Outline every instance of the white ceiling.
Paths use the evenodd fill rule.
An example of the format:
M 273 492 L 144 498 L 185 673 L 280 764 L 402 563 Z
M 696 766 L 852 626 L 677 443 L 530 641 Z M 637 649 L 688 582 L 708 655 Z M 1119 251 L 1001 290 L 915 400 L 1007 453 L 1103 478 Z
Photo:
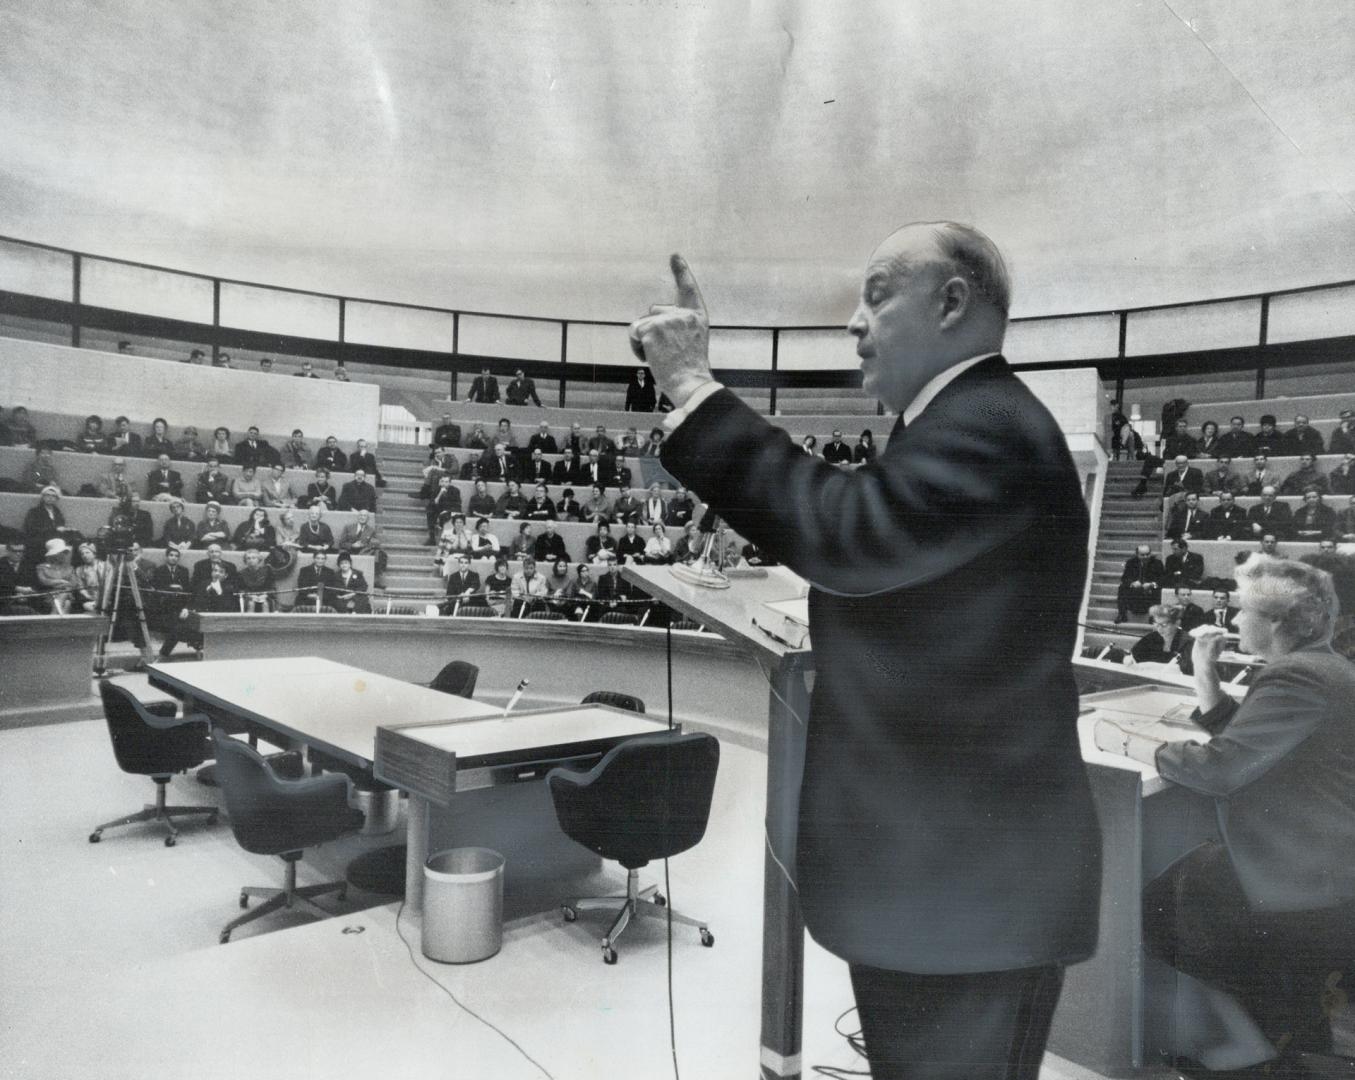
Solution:
M 951 217 L 978 223 L 1008 251 L 1017 277 L 1016 314 L 1050 313 L 1201 298 L 1355 277 L 1355 4 L 1348 0 L 859 0 L 457 0 L 177 0 L 172 4 L 30 0 L 0 10 L 0 231 L 28 239 L 254 280 L 432 304 L 543 315 L 625 319 L 663 293 L 667 251 L 679 248 L 692 259 L 718 323 L 837 324 L 849 315 L 860 269 L 876 240 L 905 220 Z

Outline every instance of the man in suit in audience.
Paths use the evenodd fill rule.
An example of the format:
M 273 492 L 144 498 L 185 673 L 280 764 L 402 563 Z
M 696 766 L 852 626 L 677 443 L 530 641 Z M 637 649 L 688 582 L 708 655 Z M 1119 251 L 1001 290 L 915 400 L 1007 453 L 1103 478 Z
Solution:
M 303 566 L 298 573 L 293 611 L 314 611 L 317 606 L 317 599 L 320 606 L 336 606 L 339 581 L 334 569 L 327 565 L 327 554 L 322 551 L 314 551 L 310 565 Z
M 1231 632 L 1237 632 L 1236 619 L 1238 612 L 1238 607 L 1230 605 L 1230 592 L 1225 589 L 1215 589 L 1212 593 L 1212 606 L 1204 621 L 1208 624 L 1217 626 Z
M 1274 471 L 1270 468 L 1267 455 L 1263 453 L 1253 456 L 1252 470 L 1245 476 L 1245 486 L 1242 493 L 1249 496 L 1259 496 L 1264 487 L 1277 484 L 1277 480 Z
M 554 479 L 554 471 L 551 463 L 545 460 L 540 449 L 533 449 L 527 465 L 524 478 L 527 483 L 534 484 L 540 482 L 548 483 Z
M 669 527 L 685 528 L 686 524 L 693 519 L 695 505 L 686 488 L 680 485 L 674 495 L 667 503 L 664 520 L 664 524 Z
M 1181 585 L 1174 589 L 1174 604 L 1180 611 L 1181 629 L 1188 633 L 1197 626 L 1203 624 L 1206 620 L 1206 615 L 1202 608 L 1193 602 L 1191 586 Z
M 224 568 L 221 572 L 226 580 L 233 581 L 237 573 L 236 568 L 229 562 L 224 559 L 222 545 L 213 543 L 207 547 L 207 557 L 199 561 L 193 568 L 191 576 L 192 591 L 196 592 L 211 580 L 214 567 L 218 565 Z
M 558 444 L 550 431 L 548 421 L 542 420 L 537 431 L 532 435 L 528 443 L 529 452 L 539 450 L 544 454 L 555 454 L 559 452 Z
M 288 442 L 284 444 L 281 455 L 283 464 L 292 469 L 311 469 L 312 461 L 310 452 L 301 429 L 294 429 Z
M 1318 543 L 1326 539 L 1334 539 L 1337 523 L 1335 511 L 1324 503 L 1322 492 L 1310 488 L 1304 495 L 1302 504 L 1292 516 L 1292 538 L 1297 542 Z
M 1351 494 L 1345 507 L 1337 513 L 1336 532 L 1336 539 L 1342 543 L 1355 542 L 1355 494 Z
M 490 369 L 487 365 L 482 367 L 480 375 L 473 380 L 466 400 L 469 402 L 490 404 L 488 403 L 498 403 L 500 396 L 498 384 L 496 378 L 490 373 Z
M 661 462 L 750 541 L 813 583 L 809 602 L 816 672 L 806 738 L 796 869 L 797 896 L 810 934 L 849 964 L 867 1050 L 876 1080 L 892 1077 L 1035 1080 L 1066 965 L 1091 956 L 1097 939 L 1101 840 L 1076 730 L 1078 701 L 1071 660 L 1086 572 L 1089 523 L 1079 478 L 1059 426 L 1000 356 L 1011 292 L 1001 255 L 983 233 L 951 222 L 911 225 L 889 236 L 871 256 L 859 306 L 848 325 L 862 362 L 864 391 L 901 415 L 878 462 L 869 469 L 843 470 L 802 453 L 792 440 L 712 379 L 704 304 L 685 260 L 672 257 L 678 303 L 655 307 L 630 333 L 674 405 Z M 1038 770 L 998 766 L 1039 757 Z
M 140 456 L 142 443 L 141 436 L 131 430 L 131 422 L 127 416 L 118 416 L 115 422 L 115 430 L 105 439 L 104 453 L 132 456 Z
M 460 448 L 462 434 L 460 425 L 453 422 L 451 413 L 444 413 L 440 424 L 433 432 L 432 445 L 445 447 Z
M 1355 410 L 1347 408 L 1339 411 L 1340 424 L 1332 433 L 1327 450 L 1331 454 L 1346 454 L 1355 453 Z
M 286 466 L 279 461 L 271 467 L 268 475 L 261 482 L 262 506 L 270 508 L 279 508 L 295 505 L 297 498 L 286 475 Z
M 538 407 L 542 407 L 533 379 L 526 376 L 523 370 L 519 368 L 515 372 L 514 378 L 508 385 L 505 392 L 505 404 L 524 407 L 530 401 Z
M 1189 432 L 1189 425 L 1185 419 L 1177 419 L 1174 424 L 1173 430 L 1167 434 L 1164 444 L 1164 457 L 1174 459 L 1182 456 L 1192 459 L 1200 456 L 1198 441 Z
M 348 458 L 349 469 L 354 472 L 362 470 L 371 478 L 377 487 L 386 487 L 387 483 L 380 473 L 375 456 L 369 449 L 365 439 L 358 439 L 355 445 L 355 450 Z
M 1218 456 L 1215 468 L 1207 472 L 1205 479 L 1205 492 L 1215 496 L 1219 496 L 1226 492 L 1237 494 L 1245 490 L 1246 482 L 1244 478 L 1232 470 L 1231 457 L 1225 456 Z
M 0 616 L 10 616 L 39 614 L 37 607 L 29 601 L 36 590 L 34 578 L 24 567 L 25 546 L 21 538 L 11 537 L 6 541 L 4 554 L 0 561 Z
M 466 599 L 479 593 L 481 589 L 481 580 L 478 574 L 472 570 L 469 555 L 462 553 L 453 556 L 456 568 L 447 578 L 446 591 L 446 600 L 443 606 L 443 614 L 450 616 L 457 600 L 465 601 Z
M 1200 494 L 1192 491 L 1186 494 L 1185 498 L 1172 508 L 1165 531 L 1165 537 L 1169 539 L 1208 539 L 1208 514 L 1199 505 Z
M 1230 417 L 1229 429 L 1221 434 L 1215 446 L 1215 455 L 1219 457 L 1240 458 L 1253 454 L 1254 437 L 1245 430 L 1245 419 L 1241 416 Z
M 171 468 L 171 460 L 168 454 L 160 454 L 157 459 L 157 467 L 150 472 L 147 480 L 146 497 L 150 500 L 166 501 L 170 498 L 181 496 L 183 485 L 181 473 Z
M 616 480 L 612 458 L 603 456 L 597 448 L 590 448 L 587 452 L 587 458 L 582 462 L 579 472 L 580 483 L 591 486 L 596 485 L 605 488 L 613 485 Z
M 379 532 L 375 521 L 367 510 L 359 508 L 355 521 L 344 527 L 337 540 L 337 545 L 340 552 L 347 552 L 354 555 L 371 555 L 374 559 L 375 580 L 378 588 L 382 587 L 381 583 L 388 561 L 387 553 L 383 550 Z
M 563 537 L 558 534 L 556 521 L 548 518 L 544 523 L 544 531 L 535 539 L 533 553 L 538 562 L 545 564 L 553 564 L 558 558 L 570 559 Z
M 1276 488 L 1268 485 L 1260 491 L 1261 503 L 1252 506 L 1248 511 L 1247 516 L 1253 538 L 1259 539 L 1266 534 L 1271 534 L 1280 539 L 1286 539 L 1290 536 L 1292 512 L 1286 503 L 1278 502 Z
M 611 516 L 613 521 L 624 524 L 629 523 L 639 524 L 644 516 L 645 506 L 644 502 L 635 497 L 629 488 L 621 491 L 617 499 L 613 502 Z
M 595 450 L 603 457 L 615 457 L 617 450 L 616 444 L 608 434 L 605 425 L 597 425 L 594 434 L 586 440 L 585 449 L 590 451 Z
M 235 460 L 238 465 L 245 466 L 253 465 L 256 469 L 267 468 L 282 460 L 280 455 L 267 441 L 261 439 L 258 426 L 250 426 L 245 439 L 236 445 Z
M 439 477 L 439 486 L 437 492 L 426 505 L 426 524 L 428 532 L 427 546 L 436 545 L 438 533 L 443 523 L 454 514 L 462 511 L 461 491 L 452 483 L 450 476 L 444 474 Z
M 1244 540 L 1250 538 L 1250 531 L 1246 511 L 1237 505 L 1234 494 L 1226 491 L 1219 496 L 1219 504 L 1210 511 L 1207 529 L 1207 538 L 1219 540 Z
M 182 563 L 182 553 L 177 547 L 167 547 L 163 564 L 155 568 L 151 575 L 151 594 L 147 599 L 146 605 L 148 621 L 153 629 L 163 632 L 171 626 L 181 608 L 189 604 L 194 590 L 190 572 Z M 162 648 L 161 657 L 169 654 Z
M 1167 556 L 1164 566 L 1164 584 L 1171 588 L 1198 586 L 1202 582 L 1204 574 L 1204 561 L 1202 555 L 1190 551 L 1188 541 L 1178 537 L 1171 542 L 1172 554 Z
M 1299 457 L 1299 467 L 1285 478 L 1280 487 L 1280 495 L 1301 495 L 1311 488 L 1326 494 L 1329 489 L 1327 477 L 1318 469 L 1315 456 L 1309 452 L 1304 452 Z
M 508 451 L 507 442 L 496 440 L 491 450 L 486 451 L 481 457 L 479 476 L 491 482 L 502 483 L 519 478 L 519 467 L 517 461 Z
M 338 509 L 342 511 L 366 510 L 374 514 L 377 510 L 377 495 L 375 487 L 367 482 L 367 473 L 360 468 L 355 471 L 353 480 L 343 485 L 338 502 Z
M 1355 449 L 1345 451 L 1342 463 L 1332 470 L 1328 477 L 1328 481 L 1331 494 L 1336 495 L 1355 495 Z
M 325 445 L 316 453 L 315 466 L 317 470 L 323 468 L 331 472 L 341 472 L 348 471 L 348 460 L 346 455 L 339 447 L 337 438 L 332 435 L 327 437 Z
M 1184 454 L 1177 454 L 1174 458 L 1174 468 L 1164 475 L 1163 497 L 1167 498 L 1180 491 L 1200 493 L 1204 488 L 1204 476 L 1201 470 L 1189 465 L 1189 458 Z
M 852 460 L 852 448 L 842 440 L 842 432 L 835 429 L 829 442 L 825 444 L 822 453 L 823 459 L 831 464 L 850 464 Z
M 1283 452 L 1294 457 L 1306 454 L 1316 456 L 1325 453 L 1324 441 L 1320 432 L 1310 426 L 1309 418 L 1305 415 L 1299 414 L 1294 417 L 1294 426 L 1283 434 L 1282 439 Z
M 562 453 L 562 460 L 553 464 L 552 478 L 555 483 L 560 484 L 580 485 L 583 483 L 581 470 L 579 461 L 571 447 L 566 446 Z
M 314 370 L 312 362 L 308 359 L 303 359 L 301 363 L 301 369 L 293 373 L 294 377 L 301 377 L 315 379 L 320 377 Z
M 206 467 L 197 478 L 194 502 L 204 504 L 212 501 L 224 505 L 232 503 L 231 488 L 231 478 L 221 468 L 218 460 L 215 456 L 207 458 Z
M 562 443 L 562 450 L 567 448 L 572 450 L 576 459 L 581 461 L 586 457 L 587 449 L 586 440 L 582 432 L 582 426 L 578 420 L 571 423 L 570 433 Z

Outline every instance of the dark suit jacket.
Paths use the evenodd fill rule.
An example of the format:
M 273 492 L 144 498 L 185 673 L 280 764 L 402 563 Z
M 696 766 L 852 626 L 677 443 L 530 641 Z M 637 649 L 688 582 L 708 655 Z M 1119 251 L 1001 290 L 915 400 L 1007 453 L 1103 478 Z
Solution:
M 817 671 L 808 723 L 797 852 L 798 891 L 807 926 L 821 944 L 848 961 L 924 974 L 991 971 L 1077 961 L 1094 951 L 1098 919 L 1100 836 L 1076 733 L 1078 698 L 1071 662 L 1087 568 L 1088 517 L 1078 476 L 1059 426 L 999 356 L 980 362 L 946 386 L 907 429 L 897 424 L 878 462 L 848 473 L 811 456 L 725 389 L 705 400 L 665 442 L 662 464 L 745 537 L 812 582 L 810 619 Z
M 370 450 L 360 454 L 356 450 L 348 456 L 349 471 L 356 471 L 360 468 L 366 472 L 369 483 L 381 476 L 374 453 Z
M 211 582 L 211 559 L 203 558 L 192 568 L 191 583 L 192 591 L 196 594 Z M 223 564 L 226 568 L 225 582 L 233 588 L 239 572 L 233 564 L 223 560 Z M 238 611 L 238 604 L 232 610 Z
M 530 401 L 540 408 L 542 404 L 535 387 L 534 380 L 529 377 L 525 377 L 521 380 L 514 379 L 508 383 L 505 393 L 505 402 L 510 405 L 525 405 Z
M 1221 505 L 1213 507 L 1209 515 L 1209 534 L 1210 539 L 1231 540 L 1252 539 L 1248 524 L 1246 511 L 1235 503 L 1230 509 Z
M 1291 536 L 1292 524 L 1292 514 L 1289 506 L 1285 503 L 1277 501 L 1271 506 L 1271 511 L 1268 515 L 1263 504 L 1256 504 L 1248 509 L 1247 516 L 1249 524 L 1262 526 L 1262 533 L 1257 535 L 1253 529 L 1253 536 L 1271 533 L 1279 540 L 1285 540 Z
M 579 462 L 577 458 L 567 464 L 564 460 L 554 463 L 552 467 L 552 478 L 555 483 L 576 486 L 582 483 Z
M 365 509 L 374 514 L 377 512 L 377 501 L 376 490 L 372 482 L 365 482 L 360 486 L 355 480 L 344 484 L 340 494 L 337 508 L 344 511 L 353 511 Z
M 258 439 L 252 448 L 247 440 L 242 441 L 236 445 L 235 462 L 241 466 L 252 465 L 256 467 L 265 467 L 281 462 L 281 455 L 266 440 Z
M 1204 489 L 1204 474 L 1200 469 L 1190 466 L 1186 470 L 1183 478 L 1173 464 L 1164 474 L 1164 485 L 1163 494 L 1164 498 L 1181 491 L 1202 493 Z
M 461 426 L 455 423 L 448 423 L 438 427 L 434 432 L 432 445 L 436 446 L 453 447 L 459 448 L 461 444 Z
M 1223 627 L 1232 632 L 1237 632 L 1236 619 L 1239 609 L 1230 605 L 1225 610 Z M 1203 623 L 1207 625 L 1219 625 L 1216 613 L 1217 609 L 1211 608 L 1205 615 Z
M 1165 778 L 1215 798 L 1219 830 L 1240 882 L 1253 907 L 1271 911 L 1304 910 L 1334 906 L 1355 896 L 1355 775 L 1355 666 L 1326 646 L 1313 646 L 1276 658 L 1259 670 L 1241 703 L 1227 699 L 1197 721 L 1215 736 L 1209 743 L 1169 743 L 1157 752 L 1157 767 Z
M 348 471 L 348 461 L 347 456 L 341 449 L 324 446 L 317 451 L 315 459 L 315 467 L 328 469 L 330 473 Z
M 822 456 L 824 460 L 834 464 L 849 463 L 853 460 L 852 448 L 844 441 L 834 443 L 830 441 L 824 445 Z
M 656 396 L 655 385 L 652 380 L 647 377 L 643 388 L 633 379 L 627 387 L 624 410 L 628 412 L 654 412 L 656 408 Z
M 333 606 L 337 602 L 335 593 L 339 583 L 337 573 L 329 565 L 318 569 L 312 564 L 307 564 L 300 569 L 297 577 L 294 607 L 305 609 L 314 609 L 317 590 L 323 594 L 321 602 L 322 606 Z
M 1247 431 L 1235 432 L 1230 428 L 1220 435 L 1212 451 L 1213 456 L 1218 457 L 1227 456 L 1235 460 L 1252 455 L 1255 438 Z
M 182 497 L 182 477 L 180 473 L 171 469 L 163 473 L 157 468 L 150 472 L 147 480 L 146 497 L 152 499 L 161 494 L 166 493 L 178 497 Z
M 499 402 L 499 390 L 497 380 L 493 375 L 489 376 L 476 376 L 472 383 L 467 400 L 472 402 L 489 403 Z
M 454 573 L 447 578 L 446 595 L 454 598 L 461 595 L 468 590 L 473 594 L 479 592 L 482 584 L 478 574 L 473 570 L 468 572 L 463 576 L 459 573 Z
M 1192 513 L 1183 501 L 1172 507 L 1165 533 L 1167 539 L 1177 539 L 1188 533 L 1190 538 L 1203 539 L 1208 538 L 1209 522 L 1209 512 L 1197 506 Z
M 1204 574 L 1204 560 L 1201 554 L 1187 551 L 1184 556 L 1173 553 L 1166 558 L 1164 567 L 1165 573 L 1163 584 L 1169 588 L 1184 586 L 1196 586 L 1202 581 Z

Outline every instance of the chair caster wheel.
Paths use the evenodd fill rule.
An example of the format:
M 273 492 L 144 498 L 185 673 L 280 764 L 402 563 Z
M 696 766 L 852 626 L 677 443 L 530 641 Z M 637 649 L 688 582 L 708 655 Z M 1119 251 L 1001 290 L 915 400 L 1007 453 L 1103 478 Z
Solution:
M 651 900 L 657 907 L 665 907 L 667 902 L 663 894 L 656 892 Z
M 90 834 L 89 838 L 89 843 L 94 844 L 101 842 L 101 833 L 95 832 Z
M 615 965 L 617 962 L 617 954 L 614 948 L 608 947 L 604 947 L 602 953 L 604 963 L 610 965 Z
M 561 911 L 564 920 L 571 923 L 576 921 L 578 917 L 575 909 L 568 905 L 562 905 Z
M 223 945 L 229 943 L 230 939 L 230 931 L 223 931 L 219 936 L 219 944 Z
M 239 906 L 242 910 L 248 908 L 248 897 L 245 893 L 241 893 L 239 897 Z
M 708 929 L 702 928 L 700 931 L 701 944 L 705 947 L 712 947 L 715 940 L 713 935 Z
M 167 836 L 164 841 L 164 846 L 169 847 L 174 847 L 176 844 L 176 838 L 173 836 Z

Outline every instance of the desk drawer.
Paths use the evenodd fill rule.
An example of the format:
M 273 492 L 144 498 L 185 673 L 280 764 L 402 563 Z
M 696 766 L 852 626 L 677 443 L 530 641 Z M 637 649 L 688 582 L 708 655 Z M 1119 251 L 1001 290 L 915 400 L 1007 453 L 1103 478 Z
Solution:
M 589 753 L 570 757 L 552 758 L 537 761 L 479 768 L 458 769 L 456 776 L 456 788 L 457 792 L 543 780 L 551 769 L 561 766 L 585 771 L 601 760 L 602 753 Z

